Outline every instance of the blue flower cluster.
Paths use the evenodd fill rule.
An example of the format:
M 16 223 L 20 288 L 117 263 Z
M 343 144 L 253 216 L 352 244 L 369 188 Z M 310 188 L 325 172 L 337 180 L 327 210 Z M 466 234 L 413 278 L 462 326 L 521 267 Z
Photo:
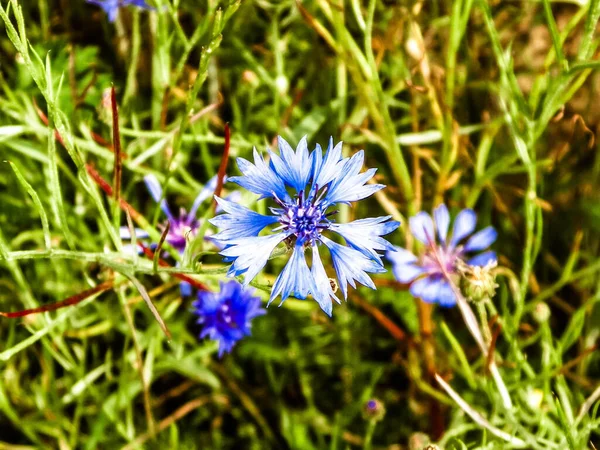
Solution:
M 273 200 L 269 215 L 260 214 L 238 204 L 219 198 L 218 203 L 226 213 L 212 219 L 211 223 L 221 230 L 213 237 L 225 247 L 221 254 L 231 263 L 228 276 L 243 275 L 245 286 L 260 272 L 277 246 L 283 242 L 293 249 L 290 259 L 274 283 L 269 303 L 280 295 L 282 304 L 291 294 L 305 300 L 310 294 L 328 315 L 332 315 L 332 299 L 338 301 L 318 249 L 325 247 L 329 250 L 343 296 L 347 299 L 347 283 L 356 288 L 355 281 L 374 289 L 375 285 L 367 274 L 385 272 L 379 251 L 393 251 L 394 247 L 382 237 L 392 232 L 399 226 L 398 222 L 389 220 L 391 216 L 363 219 L 346 224 L 338 224 L 332 218 L 338 211 L 334 209 L 337 204 L 349 204 L 366 198 L 384 187 L 380 184 L 366 184 L 374 176 L 376 168 L 361 172 L 365 156 L 362 150 L 350 157 L 342 157 L 342 143 L 334 146 L 332 138 L 324 155 L 319 145 L 310 153 L 306 138 L 302 139 L 295 150 L 282 137 L 278 137 L 279 155 L 269 150 L 270 162 L 266 162 L 254 148 L 254 163 L 238 157 L 237 163 L 242 175 L 228 180 L 258 195 Z M 325 236 L 324 232 L 333 232 L 345 239 L 347 245 L 340 244 Z M 305 253 L 310 249 L 313 266 L 308 266 Z M 265 227 L 276 225 L 270 234 L 261 234 Z
M 86 0 L 87 3 L 92 4 L 98 6 L 104 10 L 107 15 L 110 22 L 114 22 L 117 17 L 119 8 L 127 6 L 134 6 L 139 7 L 143 9 L 150 10 L 154 9 L 146 3 L 146 0 Z
M 253 295 L 254 291 L 252 288 L 244 288 L 236 281 L 220 282 L 220 291 L 215 293 L 203 291 L 198 292 L 198 299 L 193 304 L 193 312 L 199 317 L 197 323 L 202 325 L 201 338 L 207 337 L 218 342 L 219 346 L 219 358 L 226 352 L 230 352 L 236 343 L 244 337 L 250 335 L 252 318 L 266 314 L 265 309 L 261 307 L 261 301 L 259 297 Z
M 425 246 L 420 258 L 404 248 L 396 247 L 394 252 L 388 252 L 386 256 L 392 262 L 394 276 L 402 283 L 411 283 L 410 290 L 412 295 L 429 303 L 438 303 L 442 306 L 454 306 L 457 300 L 448 278 L 457 274 L 461 264 L 467 264 L 473 266 L 484 266 L 497 259 L 495 251 L 488 251 L 467 259 L 467 254 L 487 249 L 497 239 L 497 232 L 490 226 L 474 234 L 477 218 L 474 210 L 466 209 L 459 212 L 454 222 L 452 231 L 449 235 L 450 216 L 446 205 L 441 204 L 434 210 L 433 219 L 427 212 L 420 212 L 409 220 L 410 229 L 413 236 Z M 464 245 L 460 244 L 466 239 Z

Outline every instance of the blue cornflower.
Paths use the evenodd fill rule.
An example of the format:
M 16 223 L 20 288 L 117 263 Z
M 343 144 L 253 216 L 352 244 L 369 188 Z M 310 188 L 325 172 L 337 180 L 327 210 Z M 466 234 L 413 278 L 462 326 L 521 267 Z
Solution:
M 424 251 L 419 258 L 406 249 L 397 247 L 395 252 L 388 252 L 386 256 L 392 262 L 394 276 L 402 283 L 411 283 L 410 293 L 428 303 L 438 303 L 443 306 L 453 306 L 458 301 L 447 278 L 457 275 L 462 264 L 473 266 L 484 266 L 497 259 L 495 251 L 487 251 L 469 259 L 466 254 L 485 250 L 497 239 L 497 233 L 493 227 L 489 226 L 474 234 L 477 218 L 474 210 L 466 209 L 461 210 L 455 219 L 452 233 L 448 235 L 450 217 L 446 205 L 441 204 L 434 210 L 433 219 L 427 212 L 420 212 L 409 220 L 410 229 L 414 237 L 425 245 Z M 469 238 L 464 245 L 459 245 L 465 238 Z
M 202 223 L 201 219 L 197 219 L 197 212 L 202 203 L 213 195 L 217 184 L 217 176 L 212 177 L 206 184 L 195 199 L 189 212 L 182 208 L 180 208 L 179 216 L 174 216 L 171 211 L 166 201 L 162 196 L 162 188 L 159 182 L 155 176 L 151 174 L 144 177 L 145 183 L 151 195 L 156 202 L 160 202 L 160 207 L 167 217 L 169 225 L 169 230 L 165 240 L 168 243 L 181 254 L 183 254 L 188 240 L 192 240 L 196 235 Z M 192 289 L 189 283 L 182 281 L 180 284 L 182 296 L 188 296 L 192 294 Z M 121 235 L 121 239 L 131 239 L 130 232 L 126 226 L 120 229 Z M 149 235 L 142 230 L 136 229 L 136 238 L 145 238 Z M 227 198 L 233 201 L 239 200 L 239 192 L 234 192 Z M 210 236 L 205 236 L 206 240 L 214 241 Z M 164 230 L 165 226 L 159 223 L 159 227 Z
M 227 282 L 220 282 L 220 292 L 198 291 L 198 300 L 193 303 L 194 313 L 199 316 L 197 322 L 203 326 L 200 338 L 208 336 L 219 343 L 219 358 L 226 352 L 230 352 L 236 343 L 244 337 L 251 335 L 251 319 L 266 314 L 265 309 L 261 307 L 261 301 L 259 297 L 253 295 L 255 289 L 249 288 L 244 289 L 236 280 Z
M 86 0 L 87 3 L 92 4 L 98 6 L 104 10 L 108 17 L 110 23 L 115 21 L 120 7 L 129 6 L 136 6 L 148 10 L 153 10 L 153 8 L 146 3 L 146 0 Z
M 279 155 L 269 150 L 270 162 L 266 162 L 254 148 L 254 164 L 242 158 L 237 159 L 238 166 L 243 175 L 228 179 L 263 198 L 272 198 L 276 205 L 270 208 L 271 215 L 263 215 L 223 199 L 216 198 L 225 213 L 210 220 L 221 231 L 212 237 L 226 246 L 221 253 L 227 262 L 232 262 L 228 276 L 244 275 L 244 285 L 248 284 L 264 267 L 275 248 L 284 241 L 293 251 L 289 261 L 274 282 L 269 303 L 280 295 L 282 304 L 291 294 L 303 299 L 311 295 L 329 316 L 332 312 L 332 298 L 339 303 L 320 256 L 319 247 L 325 246 L 329 249 L 342 293 L 347 299 L 347 283 L 356 288 L 355 280 L 375 290 L 375 285 L 367 274 L 385 272 L 378 250 L 394 250 L 393 246 L 381 237 L 393 231 L 399 226 L 398 222 L 388 220 L 391 216 L 357 220 L 347 224 L 337 224 L 331 217 L 336 214 L 335 205 L 341 203 L 348 204 L 368 197 L 385 186 L 378 184 L 365 184 L 374 176 L 376 168 L 360 173 L 364 160 L 363 150 L 348 158 L 342 158 L 342 142 L 334 146 L 331 138 L 325 156 L 319 145 L 309 154 L 306 137 L 301 140 L 295 152 L 283 138 L 278 137 Z M 348 245 L 341 245 L 326 237 L 323 232 L 333 232 L 343 237 Z M 278 223 L 274 234 L 258 236 L 264 228 Z M 305 256 L 306 249 L 312 250 L 312 268 L 308 266 Z

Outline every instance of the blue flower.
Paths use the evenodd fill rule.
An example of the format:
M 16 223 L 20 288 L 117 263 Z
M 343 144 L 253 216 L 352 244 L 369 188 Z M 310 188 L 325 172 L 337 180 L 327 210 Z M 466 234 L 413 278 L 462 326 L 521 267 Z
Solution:
M 395 230 L 400 223 L 389 220 L 391 216 L 359 220 L 346 224 L 337 224 L 332 218 L 337 212 L 334 208 L 337 203 L 349 204 L 363 199 L 382 189 L 383 185 L 366 183 L 374 176 L 376 168 L 361 173 L 365 155 L 362 150 L 348 158 L 342 158 L 342 143 L 334 146 L 331 138 L 325 155 L 319 145 L 309 154 L 306 137 L 301 140 L 295 151 L 283 138 L 278 137 L 279 154 L 269 151 L 270 162 L 266 162 L 254 148 L 254 163 L 238 157 L 238 166 L 243 175 L 228 179 L 263 198 L 272 198 L 275 204 L 269 208 L 271 215 L 262 215 L 242 206 L 216 198 L 225 213 L 210 220 L 220 231 L 213 237 L 225 246 L 221 254 L 231 264 L 228 276 L 244 276 L 244 285 L 248 284 L 262 269 L 277 246 L 283 242 L 293 251 L 287 264 L 275 280 L 269 303 L 280 295 L 282 304 L 291 294 L 304 300 L 310 294 L 329 316 L 332 312 L 332 299 L 339 301 L 334 292 L 331 281 L 323 265 L 319 251 L 325 247 L 329 250 L 342 293 L 347 299 L 347 283 L 356 288 L 355 281 L 374 289 L 375 285 L 367 274 L 385 272 L 381 258 L 377 251 L 394 250 L 393 246 L 381 237 Z M 333 232 L 344 238 L 347 245 L 338 244 L 325 236 L 323 232 Z M 264 228 L 276 224 L 272 234 L 259 235 Z M 311 268 L 307 264 L 305 253 L 309 248 L 312 256 Z
M 251 335 L 251 319 L 266 314 L 265 309 L 261 307 L 261 301 L 259 297 L 253 295 L 254 291 L 251 287 L 245 289 L 237 282 L 232 280 L 228 282 L 220 282 L 220 292 L 198 291 L 198 300 L 193 303 L 194 313 L 199 316 L 197 323 L 202 325 L 201 338 L 207 337 L 219 343 L 219 358 L 226 352 L 230 352 L 236 343 L 244 337 Z
M 86 0 L 87 3 L 92 4 L 98 6 L 104 10 L 108 17 L 110 23 L 115 21 L 120 7 L 129 6 L 136 6 L 148 10 L 153 10 L 153 8 L 146 3 L 146 0 Z
M 197 234 L 202 224 L 201 220 L 197 219 L 197 212 L 202 203 L 213 195 L 217 184 L 217 176 L 212 177 L 206 184 L 195 199 L 189 212 L 182 208 L 180 208 L 179 216 L 173 215 L 166 200 L 162 197 L 163 193 L 161 185 L 155 176 L 150 174 L 144 177 L 145 183 L 151 195 L 156 202 L 160 202 L 160 207 L 167 217 L 169 225 L 169 230 L 165 240 L 182 255 L 185 250 L 187 241 L 193 239 Z M 181 292 L 183 296 L 190 296 L 193 292 L 190 284 L 186 282 L 180 282 Z M 126 226 L 120 229 L 122 239 L 131 239 L 130 232 Z M 136 229 L 136 238 L 145 238 L 149 236 L 142 230 Z M 228 198 L 233 201 L 237 201 L 239 196 L 239 192 L 234 192 Z M 210 236 L 205 236 L 206 240 L 214 241 Z M 164 231 L 165 225 L 159 225 Z
M 497 259 L 495 251 L 486 251 L 468 259 L 467 254 L 487 249 L 497 239 L 497 233 L 493 227 L 489 226 L 474 234 L 477 218 L 474 210 L 466 209 L 459 212 L 454 222 L 452 233 L 448 235 L 450 218 L 446 205 L 441 204 L 434 210 L 433 219 L 427 212 L 420 212 L 409 220 L 410 229 L 414 237 L 426 246 L 420 258 L 404 248 L 395 247 L 396 252 L 389 252 L 385 255 L 392 262 L 394 276 L 402 283 L 411 283 L 410 290 L 412 295 L 429 303 L 438 303 L 443 306 L 454 306 L 457 299 L 447 278 L 457 274 L 461 263 L 473 266 L 484 266 Z M 466 243 L 461 245 L 466 238 Z

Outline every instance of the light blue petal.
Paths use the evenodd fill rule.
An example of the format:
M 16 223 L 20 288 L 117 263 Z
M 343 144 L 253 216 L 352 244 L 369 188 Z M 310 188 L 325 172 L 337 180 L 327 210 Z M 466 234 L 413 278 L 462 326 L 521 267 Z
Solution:
M 311 155 L 313 162 L 313 185 L 322 188 L 334 179 L 339 174 L 339 168 L 343 167 L 343 162 L 339 167 L 338 165 L 342 159 L 342 142 L 340 141 L 337 145 L 333 146 L 333 138 L 330 137 L 328 148 L 323 159 L 322 148 L 318 145 Z
M 218 197 L 215 197 L 219 205 L 226 213 L 217 216 L 209 220 L 211 224 L 220 229 L 220 232 L 212 236 L 212 239 L 218 240 L 225 244 L 228 244 L 227 240 L 245 237 L 256 236 L 267 226 L 278 222 L 278 218 L 274 216 L 266 216 L 253 211 L 245 207 Z
M 237 159 L 238 166 L 243 175 L 238 177 L 230 177 L 229 180 L 254 193 L 258 194 L 262 197 L 271 197 L 274 192 L 281 200 L 285 200 L 289 198 L 284 183 L 280 177 L 254 148 L 253 150 L 254 164 L 242 158 Z
M 347 297 L 347 283 L 356 289 L 355 280 L 372 289 L 376 289 L 375 285 L 366 272 L 375 273 L 382 273 L 387 270 L 377 261 L 364 256 L 362 253 L 352 248 L 338 244 L 323 236 L 318 237 L 329 249 L 331 253 L 331 257 L 339 282 L 339 286 L 346 299 Z
M 484 250 L 490 246 L 497 238 L 497 232 L 493 227 L 489 226 L 471 236 L 467 242 L 464 248 L 464 252 L 479 251 Z
M 167 204 L 166 200 L 162 198 L 163 193 L 162 188 L 157 178 L 153 174 L 149 174 L 144 177 L 144 181 L 150 194 L 156 203 L 160 202 L 160 206 L 163 211 L 167 216 L 170 220 L 173 217 Z
M 419 212 L 418 214 L 410 218 L 409 221 L 410 230 L 414 237 L 424 244 L 429 245 L 435 242 L 435 239 L 433 223 L 431 216 L 425 212 Z
M 318 245 L 314 244 L 312 247 L 312 266 L 311 270 L 315 283 L 315 291 L 313 292 L 313 296 L 323 311 L 331 317 L 332 313 L 332 299 L 335 299 L 339 303 L 341 303 L 333 291 L 330 280 L 322 263 L 318 249 Z
M 423 268 L 411 263 L 406 264 L 394 264 L 392 267 L 392 271 L 396 280 L 402 283 L 409 283 L 418 277 L 426 272 Z
M 217 186 L 218 178 L 217 174 L 208 181 L 195 199 L 191 208 L 189 212 L 189 217 L 195 217 L 197 211 L 199 207 L 204 201 L 213 196 L 214 193 Z M 223 182 L 224 184 L 226 181 L 226 177 L 224 177 Z
M 435 224 L 440 241 L 445 244 L 449 227 L 450 220 L 450 216 L 446 205 L 442 203 L 434 210 L 433 215 Z
M 417 257 L 411 252 L 405 249 L 400 247 L 394 246 L 394 250 L 386 252 L 386 258 L 393 264 L 405 264 L 415 262 L 417 261 Z
M 445 307 L 451 307 L 457 304 L 457 299 L 449 283 L 444 280 L 441 284 L 439 289 L 437 302 L 438 302 L 440 306 Z
M 295 246 L 291 257 L 286 265 L 275 281 L 268 304 L 281 294 L 281 301 L 280 306 L 287 299 L 292 292 L 296 298 L 304 299 L 310 294 L 316 291 L 315 281 L 307 265 L 304 253 L 304 246 L 301 244 Z
M 238 276 L 244 274 L 245 276 L 243 285 L 247 286 L 266 264 L 271 254 L 277 245 L 290 235 L 289 231 L 268 236 L 250 237 L 245 237 L 228 241 L 228 247 L 219 253 L 226 258 L 226 261 L 234 261 L 228 272 L 228 276 Z
M 125 240 L 131 239 L 131 235 L 129 227 L 120 227 L 119 231 L 120 235 L 120 239 Z M 142 229 L 138 228 L 134 228 L 134 231 L 137 239 L 141 239 L 148 238 L 149 234 L 145 231 Z
M 462 240 L 471 234 L 475 230 L 477 218 L 476 213 L 471 209 L 463 209 L 456 218 L 454 223 L 450 247 L 456 247 L 459 243 Z
M 440 294 L 444 292 L 443 287 L 444 283 L 448 284 L 441 276 L 426 276 L 428 277 L 421 278 L 412 283 L 410 287 L 410 291 L 413 296 L 419 298 L 428 303 L 438 303 L 440 298 Z
M 495 251 L 487 251 L 476 256 L 472 258 L 467 263 L 472 266 L 486 266 L 487 264 L 497 260 L 497 256 Z
M 332 224 L 329 229 L 339 234 L 345 239 L 348 244 L 368 257 L 376 260 L 381 263 L 381 259 L 376 250 L 382 250 L 394 251 L 394 246 L 385 239 L 379 236 L 386 235 L 397 229 L 401 223 L 394 221 L 387 221 L 393 216 L 382 216 L 384 217 L 361 219 L 345 224 Z
M 362 173 L 360 173 L 364 160 L 364 151 L 361 150 L 354 155 L 349 159 L 338 162 L 335 167 L 335 177 L 329 186 L 328 191 L 323 201 L 325 205 L 331 205 L 337 203 L 351 203 L 368 197 L 379 190 L 384 188 L 384 185 L 372 184 L 364 185 L 375 175 L 376 169 L 370 169 Z
M 301 139 L 295 151 L 292 148 L 281 136 L 278 136 L 278 144 L 280 155 L 270 152 L 271 157 L 271 161 L 276 171 L 286 184 L 292 187 L 298 192 L 305 190 L 312 171 L 312 167 L 309 155 L 306 135 Z
M 192 287 L 190 283 L 183 280 L 180 284 L 180 293 L 182 297 L 188 297 L 192 295 Z

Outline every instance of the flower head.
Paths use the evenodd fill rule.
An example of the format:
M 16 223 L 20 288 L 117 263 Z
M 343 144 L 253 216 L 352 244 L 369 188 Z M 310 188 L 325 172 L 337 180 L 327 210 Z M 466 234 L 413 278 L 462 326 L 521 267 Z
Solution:
M 103 9 L 107 15 L 110 22 L 114 22 L 118 14 L 119 7 L 130 6 L 136 6 L 148 10 L 153 10 L 153 8 L 146 3 L 146 0 L 86 0 L 87 3 L 91 4 L 96 5 Z
M 193 303 L 194 313 L 199 317 L 197 321 L 202 327 L 200 338 L 208 337 L 219 343 L 219 357 L 232 350 L 237 341 L 251 334 L 251 319 L 265 314 L 265 309 L 261 307 L 261 301 L 259 297 L 253 295 L 254 290 L 250 288 L 243 289 L 239 283 L 233 280 L 228 282 L 220 282 L 220 292 L 198 291 L 198 300 Z
M 331 138 L 325 155 L 318 144 L 313 152 L 309 152 L 306 137 L 301 140 L 295 151 L 283 138 L 278 137 L 279 154 L 269 151 L 271 162 L 266 162 L 254 148 L 254 163 L 238 157 L 238 166 L 243 175 L 229 179 L 261 197 L 274 200 L 268 216 L 222 199 L 216 198 L 225 213 L 210 220 L 221 231 L 213 237 L 226 247 L 221 253 L 226 260 L 233 263 L 227 275 L 232 276 L 244 275 L 244 285 L 248 284 L 264 267 L 275 248 L 284 241 L 293 250 L 289 261 L 275 281 L 269 303 L 281 295 L 281 303 L 292 294 L 303 299 L 311 295 L 329 316 L 332 312 L 332 299 L 339 300 L 335 295 L 328 275 L 322 262 L 319 249 L 329 249 L 342 293 L 347 298 L 347 283 L 356 288 L 355 281 L 374 289 L 375 285 L 367 274 L 385 272 L 378 250 L 394 250 L 393 246 L 381 237 L 395 230 L 400 223 L 388 220 L 391 216 L 357 220 L 347 224 L 335 223 L 335 205 L 341 203 L 348 204 L 368 197 L 385 186 L 378 184 L 367 184 L 377 170 L 371 169 L 361 173 L 365 154 L 362 150 L 348 158 L 342 158 L 342 143 L 334 146 Z M 325 236 L 325 232 L 338 234 L 346 240 L 347 246 L 337 243 Z M 259 235 L 264 228 L 275 224 L 274 234 Z M 313 263 L 309 269 L 305 254 L 310 249 Z
M 201 225 L 201 221 L 196 217 L 198 209 L 202 203 L 213 195 L 217 182 L 217 177 L 215 176 L 210 179 L 195 199 L 189 212 L 182 208 L 180 208 L 178 216 L 173 215 L 166 200 L 162 196 L 162 187 L 154 175 L 146 175 L 144 180 L 149 191 L 154 200 L 160 203 L 160 207 L 167 217 L 169 225 L 169 230 L 165 239 L 170 245 L 181 253 L 183 253 L 185 249 L 187 241 L 195 237 Z
M 446 206 L 442 204 L 434 210 L 433 219 L 427 212 L 421 212 L 410 218 L 409 224 L 411 232 L 415 238 L 426 246 L 419 258 L 406 249 L 396 247 L 396 252 L 390 252 L 386 255 L 393 265 L 393 272 L 397 280 L 403 283 L 411 283 L 410 293 L 428 303 L 438 303 L 443 306 L 452 306 L 458 301 L 447 278 L 459 274 L 461 265 L 484 266 L 497 259 L 494 251 L 488 251 L 469 258 L 467 254 L 484 250 L 490 246 L 497 238 L 497 233 L 493 227 L 488 227 L 474 234 L 477 219 L 474 210 L 464 208 L 455 218 L 452 231 L 449 235 L 450 216 Z

